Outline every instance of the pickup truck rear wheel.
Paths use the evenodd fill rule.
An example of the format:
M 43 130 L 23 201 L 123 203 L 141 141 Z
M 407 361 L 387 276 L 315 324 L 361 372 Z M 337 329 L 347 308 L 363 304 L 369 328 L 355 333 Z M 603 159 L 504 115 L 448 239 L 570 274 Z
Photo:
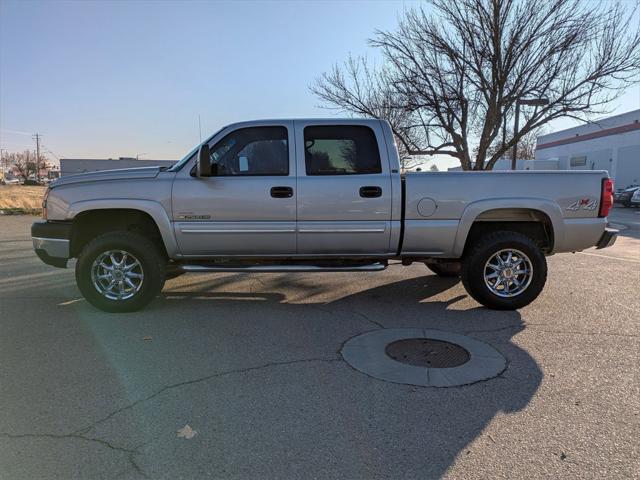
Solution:
M 524 307 L 533 301 L 541 292 L 546 282 L 547 268 L 545 256 L 539 247 L 532 239 L 520 233 L 508 231 L 499 231 L 482 236 L 472 245 L 463 262 L 461 277 L 465 289 L 476 301 L 489 308 L 499 310 L 512 310 Z
M 159 294 L 165 282 L 166 269 L 166 260 L 154 243 L 143 235 L 126 231 L 120 231 L 103 234 L 90 241 L 83 249 L 76 264 L 76 282 L 84 297 L 95 307 L 108 312 L 129 312 L 138 310 L 145 306 Z

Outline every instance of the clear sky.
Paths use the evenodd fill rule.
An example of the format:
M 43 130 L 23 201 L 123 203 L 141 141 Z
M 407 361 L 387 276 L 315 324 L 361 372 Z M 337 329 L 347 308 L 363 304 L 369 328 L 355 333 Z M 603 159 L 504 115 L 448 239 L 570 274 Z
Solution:
M 178 159 L 198 142 L 198 114 L 201 118 L 203 137 L 230 122 L 255 118 L 329 116 L 335 114 L 317 107 L 318 101 L 307 89 L 317 76 L 352 53 L 377 56 L 366 44 L 375 29 L 393 29 L 399 13 L 416 3 L 408 1 L 247 1 L 221 2 L 126 1 L 30 1 L 0 0 L 0 147 L 11 151 L 33 148 L 32 132 L 42 133 L 44 145 L 59 158 L 104 158 L 142 154 L 141 158 Z M 628 92 L 613 108 L 616 113 L 640 108 L 640 86 Z M 562 128 L 573 124 L 569 122 L 557 125 Z

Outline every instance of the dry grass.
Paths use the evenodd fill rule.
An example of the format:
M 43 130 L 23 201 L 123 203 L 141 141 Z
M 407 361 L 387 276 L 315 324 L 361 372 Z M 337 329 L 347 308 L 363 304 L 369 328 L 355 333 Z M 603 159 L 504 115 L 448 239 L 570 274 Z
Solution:
M 19 211 L 32 212 L 41 208 L 42 198 L 46 187 L 40 186 L 5 185 L 0 185 L 0 210 Z

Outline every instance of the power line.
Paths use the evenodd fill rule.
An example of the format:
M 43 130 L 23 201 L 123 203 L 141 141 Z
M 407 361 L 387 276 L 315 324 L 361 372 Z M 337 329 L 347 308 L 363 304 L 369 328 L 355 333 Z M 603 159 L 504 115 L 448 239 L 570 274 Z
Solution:
M 47 145 L 43 144 L 42 145 L 42 146 L 45 150 L 48 153 L 54 156 L 58 161 L 60 160 L 59 156 L 52 151 Z

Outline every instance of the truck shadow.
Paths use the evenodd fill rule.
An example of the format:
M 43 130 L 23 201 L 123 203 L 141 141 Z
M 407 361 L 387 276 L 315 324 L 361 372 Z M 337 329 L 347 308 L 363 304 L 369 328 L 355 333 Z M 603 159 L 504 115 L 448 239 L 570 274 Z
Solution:
M 498 415 L 514 413 L 526 408 L 538 389 L 543 375 L 541 369 L 528 352 L 513 342 L 513 337 L 526 327 L 519 312 L 502 312 L 479 308 L 461 310 L 452 307 L 466 296 L 461 295 L 441 301 L 428 300 L 454 287 L 458 280 L 440 278 L 429 275 L 386 284 L 325 302 L 290 302 L 277 290 L 300 286 L 286 276 L 272 280 L 259 290 L 230 293 L 210 291 L 218 286 L 216 278 L 202 282 L 195 291 L 165 288 L 165 300 L 156 305 L 155 312 L 167 309 L 176 312 L 242 304 L 242 310 L 260 316 L 260 322 L 271 322 L 267 307 L 275 309 L 282 320 L 272 322 L 276 328 L 297 328 L 293 323 L 306 316 L 314 317 L 308 321 L 323 321 L 329 330 L 342 319 L 360 318 L 359 329 L 415 327 L 440 329 L 469 335 L 493 345 L 508 359 L 509 367 L 500 377 L 467 386 L 450 388 L 424 388 L 393 384 L 367 377 L 345 365 L 340 375 L 347 375 L 347 380 L 338 381 L 327 390 L 317 389 L 311 391 L 338 412 L 334 418 L 327 418 L 323 425 L 308 425 L 307 434 L 312 437 L 317 434 L 319 443 L 327 428 L 332 429 L 336 448 L 324 444 L 325 454 L 334 458 L 338 465 L 350 462 L 343 472 L 351 472 L 359 476 L 402 477 L 420 472 L 422 478 L 438 478 L 445 474 L 456 460 L 464 461 L 465 455 L 474 455 L 474 443 L 484 450 L 506 449 L 510 446 L 500 443 L 500 423 L 489 433 L 486 428 Z M 232 287 L 236 280 L 225 279 L 221 279 L 226 287 Z M 256 397 L 265 394 L 256 390 Z M 307 452 L 311 457 L 317 453 Z

